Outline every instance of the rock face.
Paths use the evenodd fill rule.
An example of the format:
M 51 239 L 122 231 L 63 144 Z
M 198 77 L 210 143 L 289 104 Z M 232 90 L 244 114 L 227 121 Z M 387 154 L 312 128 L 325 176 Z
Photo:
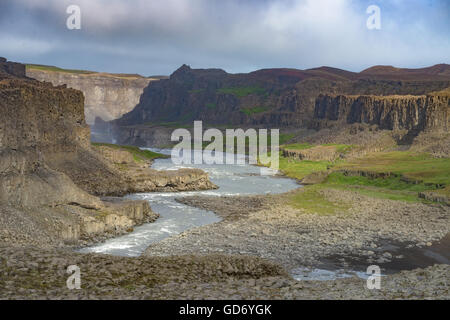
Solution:
M 152 83 L 145 89 L 140 102 L 133 110 L 112 123 L 118 126 L 132 126 L 167 122 L 190 123 L 194 120 L 202 120 L 208 124 L 244 125 L 293 126 L 304 126 L 313 120 L 316 97 L 322 93 L 353 95 L 379 95 L 410 94 L 421 95 L 446 88 L 450 86 L 450 66 L 442 65 L 432 72 L 427 69 L 419 69 L 414 72 L 402 69 L 384 74 L 380 71 L 367 70 L 361 73 L 356 73 L 325 67 L 307 70 L 285 69 L 267 69 L 244 74 L 229 74 L 219 69 L 192 69 L 184 64 L 167 79 Z
M 81 73 L 67 72 L 63 70 L 59 71 L 38 69 L 28 66 L 26 72 L 27 76 L 42 81 L 50 82 L 54 85 L 60 85 L 65 84 L 69 87 L 82 91 L 85 97 L 85 113 L 87 124 L 93 124 L 96 116 L 101 117 L 103 120 L 108 121 L 115 119 L 130 111 L 139 103 L 139 99 L 145 87 L 152 81 L 159 80 L 155 78 L 147 78 L 136 75 L 130 75 L 112 74 L 91 72 Z
M 380 129 L 395 130 L 407 130 L 416 134 L 422 131 L 439 131 L 448 132 L 450 128 L 450 96 L 449 91 L 442 91 L 440 92 L 418 96 L 372 96 L 320 95 L 316 100 L 314 115 L 314 121 L 313 126 L 318 129 L 329 126 L 334 123 L 341 124 L 365 123 L 372 125 L 377 125 Z

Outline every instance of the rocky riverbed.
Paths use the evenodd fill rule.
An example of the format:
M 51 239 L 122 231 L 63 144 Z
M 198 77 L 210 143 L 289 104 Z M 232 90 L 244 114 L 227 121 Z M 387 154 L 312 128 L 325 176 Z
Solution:
M 0 247 L 0 299 L 438 299 L 450 299 L 448 276 L 450 269 L 450 265 L 437 265 L 423 269 L 403 272 L 382 278 L 380 290 L 368 290 L 365 281 L 356 277 L 331 281 L 295 281 L 280 266 L 262 259 L 250 256 L 213 254 L 202 257 L 189 255 L 180 256 L 127 258 L 96 254 L 79 254 L 63 250 L 48 250 L 18 247 Z M 81 289 L 68 289 L 66 283 L 68 277 L 67 268 L 70 264 L 80 267 L 81 277 Z
M 331 202 L 340 201 L 346 203 L 350 208 L 332 215 L 324 215 L 314 214 L 286 205 L 286 196 L 230 197 L 197 197 L 185 198 L 178 201 L 213 211 L 224 218 L 221 222 L 190 230 L 152 245 L 146 250 L 145 255 L 150 256 L 176 255 L 183 253 L 209 254 L 213 253 L 242 254 L 257 256 L 279 263 L 289 271 L 299 267 L 316 267 L 325 266 L 333 260 L 334 267 L 348 269 L 357 263 L 359 267 L 377 264 L 381 266 L 400 261 L 406 257 L 402 250 L 411 250 L 431 248 L 450 232 L 450 207 L 436 204 L 431 205 L 371 198 L 352 191 L 329 189 L 319 191 Z M 434 262 L 439 263 L 449 263 L 449 252 L 441 252 Z M 392 247 L 393 242 L 398 247 Z

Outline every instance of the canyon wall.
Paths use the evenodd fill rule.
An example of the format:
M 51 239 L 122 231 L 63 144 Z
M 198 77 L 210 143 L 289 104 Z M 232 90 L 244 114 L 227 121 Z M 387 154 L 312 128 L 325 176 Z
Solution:
M 371 125 L 377 125 L 380 129 L 393 130 L 404 130 L 413 131 L 417 133 L 421 131 L 442 131 L 447 132 L 450 128 L 450 95 L 448 90 L 417 96 L 408 95 L 402 96 L 371 96 L 363 95 L 359 96 L 337 95 L 320 95 L 316 100 L 315 105 L 313 127 L 319 129 L 337 124 L 344 124 L 363 123 Z
M 128 75 L 88 72 L 70 72 L 60 69 L 62 71 L 56 71 L 52 69 L 46 70 L 42 68 L 34 68 L 31 66 L 27 66 L 26 75 L 37 80 L 50 82 L 54 85 L 59 85 L 66 84 L 68 87 L 82 91 L 85 97 L 85 113 L 87 124 L 93 124 L 96 117 L 101 117 L 103 120 L 108 121 L 115 119 L 130 111 L 139 103 L 139 99 L 145 87 L 152 81 L 159 80 L 155 78 L 147 78 L 136 75 Z
M 219 69 L 192 69 L 184 64 L 167 79 L 151 83 L 145 89 L 138 106 L 111 124 L 118 126 L 152 125 L 168 123 L 187 124 L 195 120 L 202 120 L 209 125 L 235 125 L 252 126 L 263 125 L 267 127 L 306 127 L 313 119 L 316 97 L 321 94 L 366 95 L 423 95 L 450 87 L 449 65 L 439 65 L 439 68 L 424 69 L 414 72 L 398 69 L 385 75 L 374 69 L 359 73 L 325 67 L 307 70 L 285 69 L 266 69 L 244 74 L 231 74 Z

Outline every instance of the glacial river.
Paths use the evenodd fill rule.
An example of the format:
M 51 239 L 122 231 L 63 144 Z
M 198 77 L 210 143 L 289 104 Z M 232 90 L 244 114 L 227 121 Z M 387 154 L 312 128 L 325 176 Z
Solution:
M 149 245 L 192 228 L 214 223 L 220 221 L 219 217 L 212 212 L 192 207 L 176 202 L 175 198 L 194 195 L 220 196 L 227 195 L 257 195 L 273 193 L 283 193 L 300 187 L 295 180 L 268 175 L 261 175 L 261 169 L 266 169 L 247 164 L 241 165 L 217 164 L 209 165 L 205 164 L 193 165 L 175 165 L 171 159 L 156 159 L 151 168 L 158 170 L 175 170 L 181 168 L 199 168 L 209 173 L 210 180 L 220 188 L 215 190 L 187 192 L 175 192 L 131 194 L 125 198 L 132 199 L 148 200 L 154 212 L 161 215 L 155 222 L 136 227 L 131 233 L 108 240 L 103 243 L 81 249 L 80 252 L 94 252 L 115 255 L 132 257 L 141 255 Z M 170 150 L 153 150 L 161 153 L 170 154 Z

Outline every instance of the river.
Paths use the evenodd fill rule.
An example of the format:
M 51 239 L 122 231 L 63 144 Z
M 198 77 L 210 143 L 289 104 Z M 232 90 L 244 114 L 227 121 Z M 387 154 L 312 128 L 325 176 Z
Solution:
M 174 170 L 182 168 L 198 168 L 208 172 L 211 181 L 220 188 L 215 190 L 184 192 L 145 193 L 128 195 L 126 199 L 148 200 L 153 211 L 161 215 L 155 222 L 142 225 L 137 227 L 131 233 L 108 240 L 103 243 L 78 250 L 85 253 L 92 252 L 133 257 L 141 255 L 149 245 L 192 228 L 219 222 L 220 218 L 212 212 L 192 207 L 176 202 L 174 198 L 195 195 L 204 195 L 213 196 L 250 195 L 283 193 L 300 187 L 295 180 L 272 175 L 261 175 L 262 168 L 247 164 L 242 165 L 216 164 L 175 165 L 171 159 L 156 159 L 151 167 L 157 170 Z M 150 149 L 161 153 L 170 154 L 170 150 L 160 150 Z M 235 157 L 243 157 L 241 154 Z

